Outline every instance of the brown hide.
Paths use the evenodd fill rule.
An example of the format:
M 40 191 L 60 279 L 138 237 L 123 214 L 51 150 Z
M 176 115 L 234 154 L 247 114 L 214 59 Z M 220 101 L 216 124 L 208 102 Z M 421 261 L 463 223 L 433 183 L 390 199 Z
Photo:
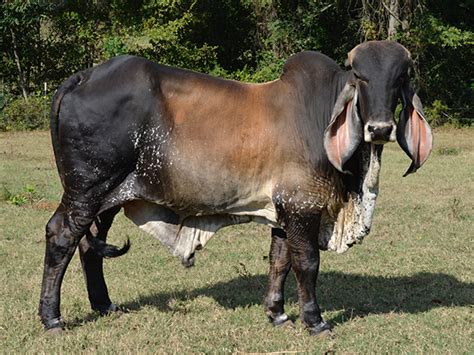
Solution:
M 163 79 L 160 83 L 160 93 L 164 108 L 163 113 L 170 125 L 170 141 L 166 155 L 169 160 L 162 175 L 166 176 L 163 182 L 166 186 L 163 198 L 180 210 L 199 207 L 204 212 L 217 212 L 224 211 L 228 205 L 238 200 L 246 199 L 269 183 L 276 184 L 282 179 L 282 174 L 292 174 L 292 171 L 284 168 L 295 164 L 301 151 L 302 139 L 296 139 L 295 116 L 297 110 L 295 103 L 288 99 L 291 95 L 289 86 L 280 80 L 263 84 L 248 84 L 222 80 L 190 73 L 177 80 L 176 76 Z M 296 170 L 305 170 L 311 168 L 299 165 Z M 271 189 L 267 199 L 271 200 Z

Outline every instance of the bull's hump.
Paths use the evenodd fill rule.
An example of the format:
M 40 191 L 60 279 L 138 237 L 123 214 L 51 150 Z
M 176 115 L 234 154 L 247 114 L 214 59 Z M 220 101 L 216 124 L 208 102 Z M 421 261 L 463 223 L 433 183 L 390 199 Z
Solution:
M 313 79 L 317 79 L 318 75 L 336 72 L 341 70 L 337 63 L 332 59 L 321 53 L 313 51 L 303 51 L 292 56 L 285 62 L 283 69 L 282 79 L 300 75 L 303 73 L 309 74 Z

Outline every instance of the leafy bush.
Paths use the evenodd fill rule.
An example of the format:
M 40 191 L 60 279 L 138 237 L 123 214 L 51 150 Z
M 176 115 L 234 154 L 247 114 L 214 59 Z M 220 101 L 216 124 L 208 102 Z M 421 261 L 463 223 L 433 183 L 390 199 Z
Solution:
M 449 107 L 440 100 L 434 100 L 431 106 L 425 107 L 424 112 L 425 110 L 426 118 L 432 127 L 436 127 L 441 126 L 448 121 L 450 117 L 448 114 Z
M 0 194 L 0 199 L 6 201 L 11 204 L 17 206 L 22 206 L 28 203 L 31 204 L 41 199 L 35 187 L 32 185 L 27 184 L 21 192 L 17 193 L 13 193 L 6 188 L 4 185 Z
M 426 118 L 432 127 L 439 127 L 445 125 L 457 128 L 471 126 L 473 123 L 473 119 L 468 117 L 464 118 L 460 116 L 459 112 L 456 112 L 448 107 L 445 103 L 440 100 L 434 100 L 432 104 L 424 109 L 426 116 Z
M 23 98 L 16 98 L 6 103 L 0 115 L 0 131 L 27 130 L 27 131 L 39 129 L 47 129 L 49 126 L 50 98 L 46 96 L 30 96 L 26 102 Z

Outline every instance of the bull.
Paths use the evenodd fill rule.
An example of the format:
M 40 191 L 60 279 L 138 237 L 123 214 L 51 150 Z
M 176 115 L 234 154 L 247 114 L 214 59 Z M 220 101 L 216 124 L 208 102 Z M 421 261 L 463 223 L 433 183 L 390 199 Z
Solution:
M 347 55 L 348 70 L 344 71 L 331 59 L 320 53 L 308 51 L 290 56 L 279 79 L 261 84 L 242 83 L 157 64 L 136 56 L 121 56 L 71 76 L 57 91 L 53 99 L 51 115 L 51 135 L 57 167 L 64 191 L 60 204 L 46 227 L 46 249 L 39 312 L 45 329 L 58 332 L 64 325 L 60 315 L 60 287 L 68 264 L 78 246 L 91 308 L 105 314 L 119 309 L 111 302 L 103 274 L 103 258 L 122 255 L 129 249 L 128 241 L 120 248 L 107 244 L 106 237 L 115 215 L 123 208 L 125 215 L 141 228 L 158 238 L 186 267 L 194 264 L 195 252 L 203 247 L 217 230 L 226 226 L 253 221 L 271 226 L 271 240 L 269 283 L 264 303 L 267 316 L 275 326 L 289 321 L 284 311 L 284 282 L 291 268 L 296 276 L 302 322 L 313 335 L 327 334 L 331 327 L 322 319 L 316 296 L 316 287 L 321 249 L 343 252 L 369 234 L 377 196 L 381 157 L 384 144 L 396 140 L 412 161 L 406 174 L 415 172 L 427 159 L 432 147 L 432 133 L 424 116 L 420 100 L 410 85 L 408 72 L 412 64 L 409 52 L 402 45 L 389 41 L 374 41 L 358 45 Z M 400 98 L 402 109 L 397 125 L 393 114 Z

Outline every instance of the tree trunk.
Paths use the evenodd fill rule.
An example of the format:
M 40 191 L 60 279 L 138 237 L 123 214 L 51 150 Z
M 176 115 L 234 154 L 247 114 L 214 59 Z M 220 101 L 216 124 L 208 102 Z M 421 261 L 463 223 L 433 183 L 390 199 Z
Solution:
M 388 32 L 387 30 L 388 39 L 394 39 L 397 33 L 400 22 L 399 16 L 400 12 L 399 0 L 389 0 L 389 8 L 388 6 L 389 15 Z
M 19 84 L 21 88 L 23 96 L 26 102 L 27 100 L 28 102 L 28 95 L 26 87 L 26 82 L 24 73 L 21 67 L 20 58 L 19 58 L 17 45 L 16 38 L 15 34 L 12 28 L 10 28 L 10 32 L 12 37 L 12 44 L 14 56 L 19 76 Z

